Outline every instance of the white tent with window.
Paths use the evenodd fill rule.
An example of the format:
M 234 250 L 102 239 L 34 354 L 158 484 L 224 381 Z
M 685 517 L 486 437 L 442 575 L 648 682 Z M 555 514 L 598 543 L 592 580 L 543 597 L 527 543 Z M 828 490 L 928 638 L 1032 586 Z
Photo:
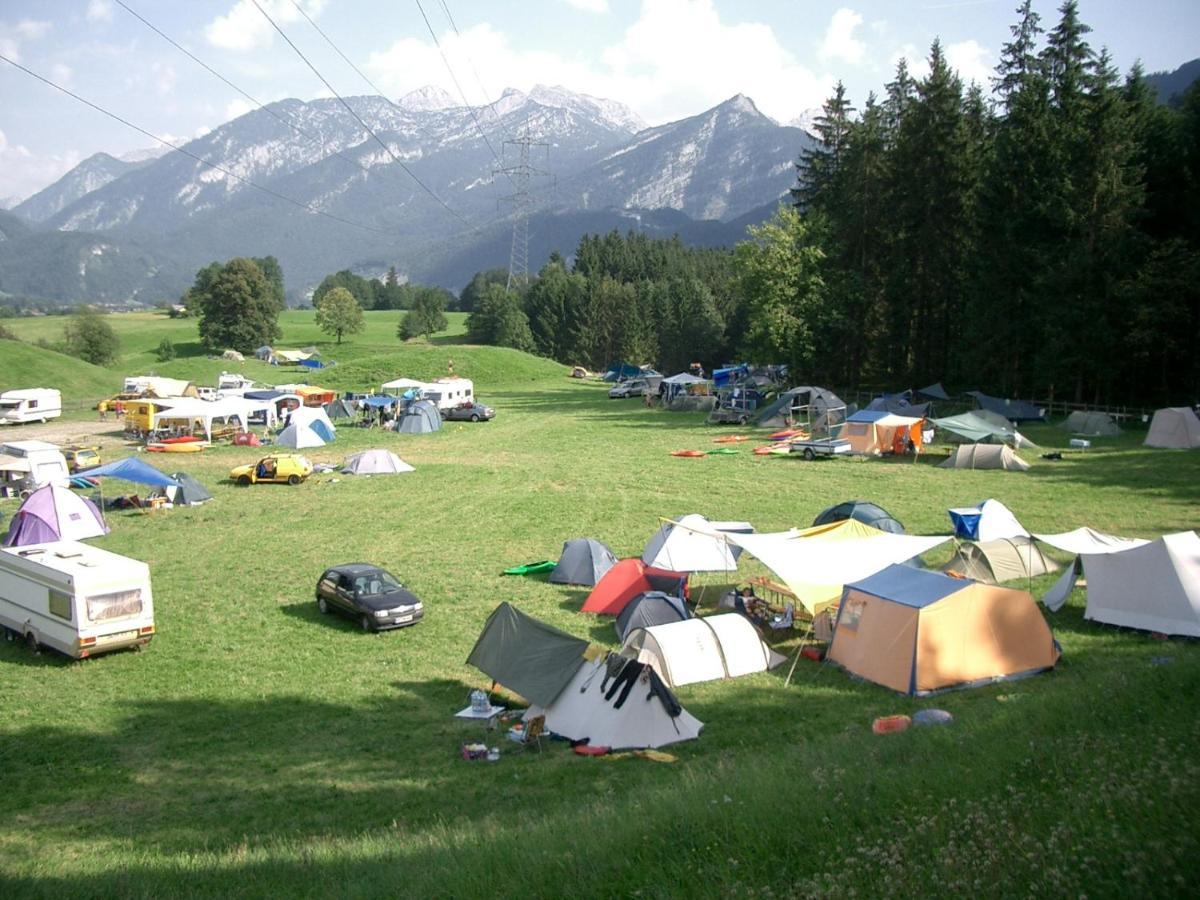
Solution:
M 767 647 L 749 621 L 739 614 L 732 613 L 691 619 L 629 631 L 620 654 L 651 666 L 666 685 L 672 688 L 694 683 L 763 672 L 784 662 L 786 658 Z

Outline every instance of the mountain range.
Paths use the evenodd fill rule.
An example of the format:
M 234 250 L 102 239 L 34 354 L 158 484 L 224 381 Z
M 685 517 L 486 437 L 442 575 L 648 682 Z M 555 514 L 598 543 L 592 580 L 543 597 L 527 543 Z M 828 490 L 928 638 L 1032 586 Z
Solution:
M 337 99 L 284 100 L 247 113 L 161 157 L 125 159 L 98 153 L 0 218 L 0 292 L 71 302 L 176 299 L 201 266 L 234 256 L 276 256 L 282 265 L 290 299 L 299 300 L 328 273 L 347 268 L 368 276 L 381 274 L 393 265 L 412 280 L 458 289 L 479 269 L 507 265 L 512 233 L 511 204 L 526 171 L 532 206 L 529 265 L 536 270 L 553 249 L 569 256 L 584 233 L 635 228 L 707 245 L 730 244 L 741 238 L 746 223 L 766 219 L 794 181 L 794 162 L 813 139 L 803 129 L 777 124 L 740 94 L 696 116 L 650 128 L 624 105 L 556 87 L 539 86 L 527 93 L 509 89 L 488 107 L 466 108 L 437 88 L 424 88 L 393 101 L 375 95 L 346 99 L 353 114 Z

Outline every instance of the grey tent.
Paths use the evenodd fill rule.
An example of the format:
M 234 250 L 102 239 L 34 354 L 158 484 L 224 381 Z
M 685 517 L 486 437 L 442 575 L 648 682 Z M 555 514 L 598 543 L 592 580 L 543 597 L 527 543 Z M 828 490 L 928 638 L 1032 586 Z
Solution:
M 1061 427 L 1071 433 L 1092 436 L 1114 436 L 1121 433 L 1120 427 L 1109 414 L 1097 411 L 1074 411 L 1061 423 Z
M 1158 409 L 1154 414 L 1143 446 L 1171 449 L 1191 449 L 1200 448 L 1200 419 L 1192 409 L 1186 407 Z
M 987 395 L 980 391 L 968 391 L 968 395 L 974 397 L 981 409 L 996 413 L 1013 422 L 1032 421 L 1044 421 L 1044 412 L 1033 404 L 1026 401 L 1000 398 Z
M 771 428 L 783 428 L 795 424 L 800 424 L 817 431 L 829 431 L 844 422 L 846 417 L 846 405 L 836 394 L 824 388 L 813 386 L 801 386 L 789 390 L 780 395 L 775 402 L 762 411 L 756 422 L 758 427 Z
M 1007 445 L 964 444 L 957 447 L 954 452 L 943 462 L 939 464 L 939 468 L 976 469 L 1000 469 L 1012 471 L 1027 471 L 1030 465 L 1013 452 Z
M 684 599 L 659 591 L 649 591 L 637 595 L 618 616 L 615 625 L 618 640 L 623 642 L 627 634 L 634 628 L 644 628 L 684 620 L 691 617 Z
M 196 478 L 185 472 L 173 473 L 170 477 L 178 483 L 178 487 L 168 486 L 164 488 L 165 495 L 175 505 L 198 505 L 213 498 L 211 494 Z
M 324 410 L 331 420 L 353 418 L 357 415 L 358 411 L 352 401 L 341 399 L 324 404 Z
M 926 387 L 918 389 L 917 393 L 922 396 L 932 400 L 936 400 L 949 401 L 950 397 L 940 382 L 936 382 Z
M 960 544 L 954 556 L 943 568 L 944 572 L 991 584 L 995 584 L 1020 578 L 1028 578 L 1056 571 L 1060 568 L 1055 561 L 1044 555 L 1038 545 L 1028 537 L 1016 536 L 1008 538 L 983 542 L 966 541 Z
M 411 434 L 424 434 L 440 430 L 442 426 L 442 420 L 437 408 L 430 400 L 419 400 L 410 404 L 404 412 L 399 421 L 397 432 Z
M 902 524 L 885 510 L 876 504 L 861 500 L 851 500 L 826 508 L 813 519 L 812 526 L 818 526 L 852 519 L 886 532 L 902 535 L 906 533 Z
M 1037 447 L 1034 443 L 1023 436 L 1012 423 L 997 414 L 981 410 L 930 420 L 936 428 L 952 436 L 950 440 L 991 443 L 1006 443 L 1016 448 Z
M 531 702 L 547 706 L 555 700 L 580 667 L 589 642 L 575 637 L 525 614 L 507 602 L 502 602 L 491 614 L 467 660 L 497 682 Z
M 874 398 L 865 409 L 873 411 L 884 411 L 898 415 L 924 418 L 929 415 L 932 403 L 915 403 L 911 390 L 894 394 L 883 394 Z
M 551 583 L 594 586 L 607 571 L 615 565 L 617 560 L 611 549 L 601 542 L 590 538 L 579 538 L 564 542 L 559 561 L 548 578 Z

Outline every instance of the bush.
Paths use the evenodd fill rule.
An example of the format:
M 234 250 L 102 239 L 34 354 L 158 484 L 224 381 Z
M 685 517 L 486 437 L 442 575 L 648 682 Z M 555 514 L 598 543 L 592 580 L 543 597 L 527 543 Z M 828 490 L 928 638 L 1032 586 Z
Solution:
M 158 360 L 162 362 L 166 362 L 174 359 L 177 354 L 172 341 L 168 338 L 164 337 L 157 347 L 155 352 Z

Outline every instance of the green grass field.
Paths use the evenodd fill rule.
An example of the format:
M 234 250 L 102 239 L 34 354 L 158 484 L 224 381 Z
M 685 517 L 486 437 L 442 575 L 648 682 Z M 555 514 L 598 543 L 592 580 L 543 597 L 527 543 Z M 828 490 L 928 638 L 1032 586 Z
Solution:
M 556 556 L 565 538 L 596 536 L 622 556 L 638 554 L 663 517 L 698 512 L 717 519 L 747 519 L 764 531 L 807 525 L 824 506 L 857 496 L 879 502 L 915 533 L 946 533 L 948 507 L 998 497 L 1034 532 L 1089 526 L 1143 538 L 1196 527 L 1200 514 L 1200 454 L 1143 450 L 1135 432 L 1050 463 L 1036 458 L 1029 473 L 940 471 L 929 461 L 804 461 L 739 455 L 678 460 L 669 450 L 708 447 L 721 432 L 694 415 L 658 412 L 565 377 L 566 368 L 509 351 L 436 343 L 400 346 L 392 315 L 340 349 L 320 345 L 340 365 L 319 377 L 334 388 L 369 387 L 387 376 L 440 374 L 450 357 L 498 417 L 420 437 L 342 428 L 335 443 L 307 455 L 334 464 L 358 448 L 388 446 L 417 469 L 398 478 L 315 477 L 303 485 L 236 488 L 223 479 L 231 466 L 255 459 L 254 449 L 225 447 L 162 461 L 197 475 L 216 496 L 205 506 L 154 513 L 114 513 L 100 546 L 150 563 L 159 633 L 147 650 L 73 663 L 0 641 L 0 896 L 645 896 L 1186 896 L 1195 889 L 1198 853 L 1200 649 L 1195 644 L 1085 622 L 1082 590 L 1050 621 L 1064 653 L 1054 673 L 928 699 L 909 699 L 804 660 L 789 687 L 780 671 L 680 689 L 680 701 L 706 725 L 699 740 L 671 747 L 677 762 L 576 757 L 554 742 L 541 754 L 504 752 L 498 764 L 462 762 L 458 745 L 483 733 L 451 717 L 488 679 L 464 661 L 488 614 L 501 600 L 593 642 L 615 646 L 611 619 L 578 613 L 586 591 L 497 574 L 507 565 Z M 312 586 L 325 566 L 357 559 L 386 565 L 427 603 L 427 620 L 414 628 L 372 636 L 315 610 Z M 68 383 L 66 363 L 48 354 L 13 365 L 5 342 L 0 382 Z M 952 726 L 873 736 L 873 718 L 933 706 L 953 712 Z M 171 320 L 130 327 L 126 357 L 111 374 L 134 374 Z M 303 313 L 287 314 L 283 347 L 316 339 Z M 1029 435 L 1050 449 L 1065 447 L 1067 433 L 1043 426 Z M 710 601 L 729 577 L 699 578 Z M 1029 586 L 1039 595 L 1055 578 L 1043 575 Z M 91 397 L 89 375 L 69 389 Z

